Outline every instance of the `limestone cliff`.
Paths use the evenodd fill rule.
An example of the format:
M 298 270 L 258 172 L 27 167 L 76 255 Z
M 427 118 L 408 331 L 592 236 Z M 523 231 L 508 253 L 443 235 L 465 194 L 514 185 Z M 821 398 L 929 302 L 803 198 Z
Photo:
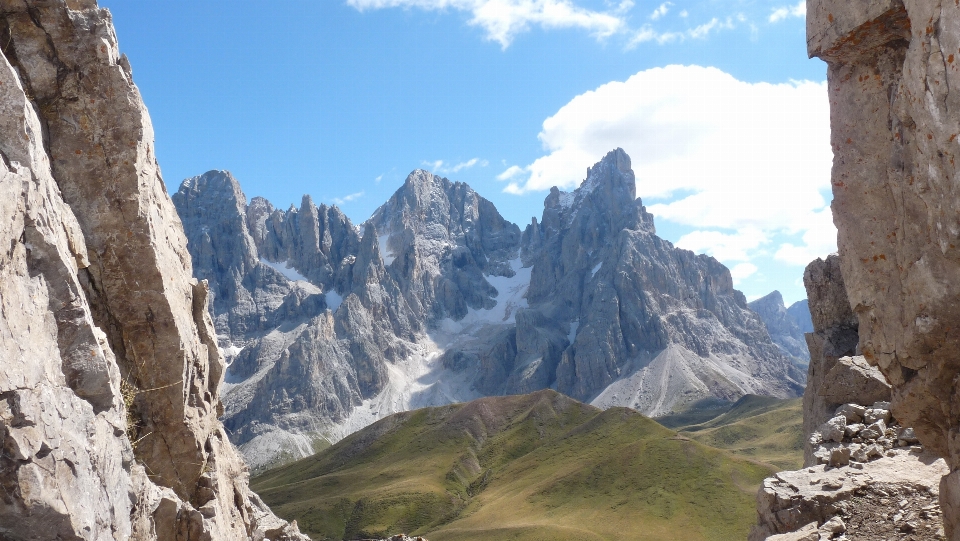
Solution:
M 859 346 L 868 361 L 878 366 L 893 386 L 893 415 L 914 426 L 921 442 L 947 460 L 952 473 L 945 477 L 940 491 L 948 537 L 960 540 L 960 401 L 957 390 L 960 308 L 960 194 L 958 150 L 960 91 L 960 9 L 956 2 L 941 0 L 808 0 L 807 19 L 808 53 L 827 61 L 831 117 L 831 141 L 835 157 L 832 175 L 834 220 L 838 228 L 838 246 L 847 294 L 859 322 Z
M 207 287 L 195 280 L 181 224 L 165 188 L 153 152 L 153 131 L 126 58 L 120 55 L 109 13 L 91 0 L 0 1 L 0 235 L 5 248 L 0 255 L 0 434 L 4 451 L 0 460 L 0 537 L 7 539 L 188 539 L 301 538 L 296 529 L 273 516 L 247 486 L 247 469 L 217 418 L 224 367 L 207 310 Z

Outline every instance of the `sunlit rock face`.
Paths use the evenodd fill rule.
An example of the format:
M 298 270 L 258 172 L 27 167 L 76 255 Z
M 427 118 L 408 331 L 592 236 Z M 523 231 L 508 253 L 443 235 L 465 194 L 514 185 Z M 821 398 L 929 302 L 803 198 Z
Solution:
M 247 468 L 218 421 L 223 365 L 207 310 L 207 286 L 194 279 L 181 223 L 165 189 L 154 155 L 152 126 L 125 57 L 120 54 L 109 14 L 92 0 L 0 2 L 0 217 L 0 234 L 4 248 L 0 255 L 0 433 L 4 452 L 0 458 L 0 537 L 7 539 L 301 539 L 296 527 L 277 519 L 247 487 Z
M 629 406 L 651 415 L 664 415 L 703 401 L 734 401 L 745 393 L 796 396 L 803 378 L 772 342 L 762 322 L 733 287 L 729 271 L 714 259 L 677 248 L 656 236 L 652 218 L 639 201 L 629 157 L 618 148 L 589 169 L 581 186 L 570 194 L 553 189 L 545 201 L 542 217 L 522 231 L 468 186 L 419 170 L 412 172 L 396 193 L 361 226 L 355 226 L 335 207 L 317 206 L 306 196 L 300 207 L 280 211 L 260 197 L 247 202 L 236 180 L 226 171 L 213 171 L 185 181 L 173 199 L 183 218 L 197 277 L 210 282 L 213 319 L 228 362 L 225 425 L 254 468 L 306 455 L 388 414 L 413 408 L 551 388 L 600 406 Z
M 808 52 L 827 61 L 834 164 L 832 176 L 834 220 L 838 227 L 841 265 L 849 301 L 859 320 L 860 348 L 867 361 L 878 366 L 893 386 L 893 415 L 912 426 L 923 444 L 948 460 L 952 473 L 943 480 L 941 493 L 947 535 L 953 539 L 960 539 L 960 473 L 960 400 L 957 396 L 960 307 L 960 187 L 956 160 L 960 119 L 956 112 L 960 103 L 958 63 L 960 59 L 960 10 L 954 1 L 908 0 L 865 1 L 809 0 L 807 12 Z

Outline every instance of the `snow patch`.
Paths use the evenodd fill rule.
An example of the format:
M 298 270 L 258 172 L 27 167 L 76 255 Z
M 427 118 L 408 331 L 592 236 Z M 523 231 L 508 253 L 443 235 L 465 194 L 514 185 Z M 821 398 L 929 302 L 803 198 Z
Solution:
M 451 340 L 455 337 L 451 335 L 464 333 L 472 335 L 487 325 L 496 324 L 502 325 L 515 323 L 516 311 L 521 308 L 528 308 L 528 303 L 525 297 L 531 280 L 532 267 L 523 268 L 519 257 L 509 262 L 515 274 L 513 277 L 493 276 L 486 276 L 486 280 L 497 290 L 496 305 L 490 309 L 475 310 L 471 308 L 463 319 L 455 321 L 450 318 L 446 318 L 439 323 L 437 330 L 441 335 L 448 335 Z
M 569 208 L 574 204 L 575 200 L 575 194 L 571 192 L 563 192 L 561 191 L 559 195 L 559 204 L 564 208 Z
M 471 388 L 477 370 L 465 370 L 461 372 L 453 372 L 443 367 L 440 359 L 442 351 L 434 341 L 427 339 L 417 346 L 419 352 L 397 363 L 387 363 L 388 383 L 377 396 L 363 401 L 361 405 L 355 408 L 344 421 L 333 426 L 327 434 L 331 442 L 335 442 L 385 417 L 398 412 L 473 400 L 483 396 Z
M 601 267 L 603 263 L 602 261 L 596 265 L 592 270 L 591 279 L 596 274 Z
M 304 281 L 308 282 L 307 278 L 301 274 L 294 268 L 290 264 L 288 261 L 274 262 L 269 261 L 262 257 L 261 256 L 260 262 L 276 270 L 286 277 L 289 280 L 294 282 L 299 281 Z
M 388 247 L 388 240 L 390 236 L 389 234 L 378 235 L 378 241 L 380 254 L 385 266 L 390 265 L 395 259 L 395 255 Z

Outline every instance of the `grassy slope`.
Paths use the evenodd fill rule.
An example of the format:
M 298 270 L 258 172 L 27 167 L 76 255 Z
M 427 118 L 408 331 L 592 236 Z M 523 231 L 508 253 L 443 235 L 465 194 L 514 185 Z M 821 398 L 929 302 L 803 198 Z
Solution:
M 728 450 L 737 455 L 771 465 L 777 470 L 795 470 L 802 467 L 803 440 L 802 427 L 802 399 L 784 400 L 747 394 L 727 412 L 707 422 L 697 425 L 677 427 L 684 435 L 710 446 Z
M 770 468 L 684 438 L 631 410 L 615 408 L 603 412 L 548 390 L 529 395 L 487 398 L 468 403 L 403 413 L 384 419 L 314 456 L 271 471 L 254 479 L 253 487 L 280 516 L 298 520 L 301 529 L 316 539 L 374 537 L 401 532 L 427 534 L 432 541 L 459 540 L 598 540 L 602 539 L 707 540 L 744 539 L 755 518 L 754 492 Z

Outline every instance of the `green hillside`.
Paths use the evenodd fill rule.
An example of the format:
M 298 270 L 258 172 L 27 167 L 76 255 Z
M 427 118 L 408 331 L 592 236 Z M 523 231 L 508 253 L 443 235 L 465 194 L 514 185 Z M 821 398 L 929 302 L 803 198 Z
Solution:
M 399 533 L 427 534 L 431 541 L 460 540 L 725 540 L 744 539 L 756 518 L 754 494 L 762 479 L 771 473 L 771 468 L 698 443 L 669 430 L 632 410 L 618 408 L 602 411 L 549 390 L 528 395 L 486 398 L 468 403 L 401 413 L 382 420 L 314 456 L 267 472 L 253 480 L 252 486 L 280 517 L 297 520 L 302 530 L 317 539 L 353 539 Z
M 728 411 L 702 424 L 675 427 L 684 435 L 710 446 L 729 450 L 735 455 L 769 464 L 777 470 L 795 470 L 802 467 L 803 458 L 802 403 L 800 398 L 788 400 L 752 395 L 746 395 L 736 402 Z

